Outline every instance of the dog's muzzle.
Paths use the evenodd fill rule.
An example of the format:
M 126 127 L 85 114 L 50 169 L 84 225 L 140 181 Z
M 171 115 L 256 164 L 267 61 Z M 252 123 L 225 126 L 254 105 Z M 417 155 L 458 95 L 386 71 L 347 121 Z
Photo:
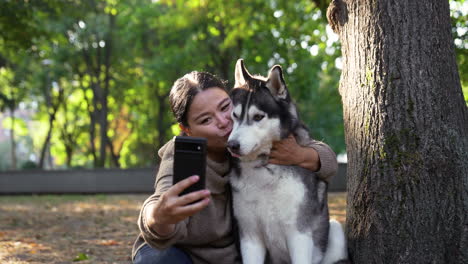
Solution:
M 232 156 L 236 157 L 240 157 L 240 144 L 238 140 L 232 140 L 228 141 L 227 147 L 229 151 L 232 155 Z

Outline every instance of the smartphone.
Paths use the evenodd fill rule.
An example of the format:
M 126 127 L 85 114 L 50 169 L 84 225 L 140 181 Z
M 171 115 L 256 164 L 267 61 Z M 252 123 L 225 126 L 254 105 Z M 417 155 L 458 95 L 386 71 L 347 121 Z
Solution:
M 205 189 L 206 156 L 206 148 L 207 142 L 206 138 L 181 136 L 176 136 L 175 139 L 173 173 L 173 184 L 174 184 L 191 176 L 196 175 L 200 177 L 198 181 L 183 191 L 180 195 L 181 196 L 188 193 L 200 190 Z

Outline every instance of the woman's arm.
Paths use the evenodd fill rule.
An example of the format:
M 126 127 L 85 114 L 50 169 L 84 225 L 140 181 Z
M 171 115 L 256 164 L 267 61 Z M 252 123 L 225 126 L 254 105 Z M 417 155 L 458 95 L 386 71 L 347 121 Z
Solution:
M 145 209 L 144 212 L 145 221 L 149 227 L 159 235 L 163 237 L 168 235 L 174 232 L 176 224 L 182 221 L 205 208 L 208 204 L 210 200 L 210 192 L 207 190 L 203 190 L 191 193 L 181 196 L 178 195 L 184 190 L 199 180 L 199 176 L 193 176 L 181 181 L 171 187 L 163 194 L 157 202 L 149 204 Z
M 209 201 L 210 196 L 209 192 L 201 192 L 188 194 L 180 197 L 177 195 L 184 189 L 199 179 L 191 177 L 175 185 L 172 184 L 173 179 L 172 175 L 173 171 L 173 155 L 174 141 L 170 140 L 165 146 L 160 149 L 159 154 L 161 160 L 155 183 L 155 193 L 146 199 L 141 208 L 138 223 L 139 228 L 143 237 L 147 243 L 156 248 L 167 248 L 177 241 L 184 238 L 186 234 L 187 217 L 202 207 L 204 208 Z M 186 207 L 185 205 L 197 200 L 203 199 L 199 202 Z

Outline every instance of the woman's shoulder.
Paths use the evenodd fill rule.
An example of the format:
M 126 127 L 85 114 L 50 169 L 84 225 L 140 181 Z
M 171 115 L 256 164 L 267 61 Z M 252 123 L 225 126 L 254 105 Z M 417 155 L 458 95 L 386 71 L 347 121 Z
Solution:
M 175 139 L 174 137 L 167 142 L 158 150 L 158 154 L 161 159 L 161 160 L 172 159 L 174 155 L 174 139 Z
M 155 189 L 158 190 L 158 185 L 162 185 L 160 183 L 161 180 L 166 181 L 168 185 L 166 187 L 170 185 L 171 182 L 172 184 L 173 165 L 174 149 L 174 138 L 167 142 L 158 150 L 158 154 L 160 158 L 160 160 L 156 177 L 155 185 Z

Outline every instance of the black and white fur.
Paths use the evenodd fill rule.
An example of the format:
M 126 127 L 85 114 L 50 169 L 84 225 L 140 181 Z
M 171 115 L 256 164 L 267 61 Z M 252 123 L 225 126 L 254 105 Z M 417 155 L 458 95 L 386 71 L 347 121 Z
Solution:
M 231 95 L 234 107 L 232 115 L 234 125 L 228 141 L 228 148 L 234 158 L 233 169 L 230 176 L 233 194 L 233 210 L 239 226 L 240 242 L 243 264 L 276 263 L 335 263 L 348 257 L 343 230 L 338 222 L 329 220 L 327 200 L 327 183 L 317 178 L 314 173 L 298 166 L 282 166 L 267 163 L 272 143 L 293 134 L 299 144 L 303 145 L 309 141 L 308 129 L 299 120 L 296 108 L 291 99 L 284 80 L 281 67 L 277 65 L 271 68 L 267 78 L 250 75 L 241 59 L 236 64 L 235 77 L 236 83 Z

